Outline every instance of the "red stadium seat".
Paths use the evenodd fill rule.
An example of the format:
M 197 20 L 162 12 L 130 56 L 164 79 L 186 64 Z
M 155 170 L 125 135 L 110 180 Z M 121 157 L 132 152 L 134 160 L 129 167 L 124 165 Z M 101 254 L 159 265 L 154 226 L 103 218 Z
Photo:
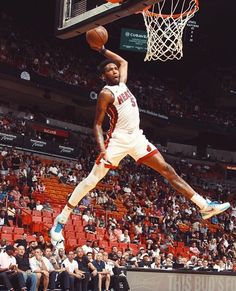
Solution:
M 23 234 L 25 232 L 24 228 L 15 227 L 14 230 L 14 234 Z
M 7 243 L 12 242 L 12 234 L 5 233 L 1 233 L 1 239 L 6 239 L 7 241 Z

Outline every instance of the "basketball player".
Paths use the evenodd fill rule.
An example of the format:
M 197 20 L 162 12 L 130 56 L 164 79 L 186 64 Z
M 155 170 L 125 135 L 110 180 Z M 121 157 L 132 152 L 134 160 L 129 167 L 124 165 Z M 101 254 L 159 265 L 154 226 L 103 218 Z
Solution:
M 100 153 L 89 175 L 80 183 L 75 188 L 67 204 L 59 215 L 55 220 L 54 225 L 51 230 L 51 238 L 54 245 L 64 240 L 62 234 L 62 230 L 72 211 L 87 193 L 94 188 L 101 179 L 106 175 L 110 168 L 115 168 L 126 155 L 130 155 L 138 163 L 142 163 L 155 170 L 168 180 L 171 185 L 179 192 L 198 206 L 203 219 L 207 219 L 224 211 L 230 207 L 229 202 L 221 204 L 206 200 L 192 189 L 175 171 L 169 164 L 167 164 L 159 151 L 153 144 L 149 142 L 139 127 L 140 120 L 139 117 L 139 111 L 136 99 L 126 86 L 128 66 L 127 61 L 118 55 L 103 47 L 102 49 L 96 48 L 92 48 L 103 54 L 107 59 L 99 66 L 100 76 L 107 83 L 98 96 L 94 126 L 94 131 L 97 143 L 100 150 Z M 108 114 L 110 118 L 110 129 L 108 133 L 108 138 L 104 142 L 102 127 L 105 115 Z

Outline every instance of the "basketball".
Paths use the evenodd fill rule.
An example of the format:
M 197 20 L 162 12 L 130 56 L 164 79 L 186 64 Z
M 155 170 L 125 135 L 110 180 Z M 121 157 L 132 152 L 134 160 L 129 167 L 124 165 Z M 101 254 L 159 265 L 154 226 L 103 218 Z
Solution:
M 102 26 L 99 26 L 86 32 L 86 39 L 91 48 L 95 47 L 96 48 L 100 48 L 104 46 L 108 40 L 108 33 L 106 29 Z

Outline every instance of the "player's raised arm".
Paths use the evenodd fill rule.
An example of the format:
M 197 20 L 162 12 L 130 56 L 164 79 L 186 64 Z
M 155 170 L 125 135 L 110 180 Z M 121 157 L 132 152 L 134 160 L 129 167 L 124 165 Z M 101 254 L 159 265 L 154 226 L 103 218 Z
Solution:
M 118 66 L 119 68 L 120 78 L 120 82 L 126 83 L 127 82 L 128 70 L 128 62 L 123 58 L 117 54 L 109 50 L 104 47 L 98 51 L 105 56 L 107 58 L 114 61 Z

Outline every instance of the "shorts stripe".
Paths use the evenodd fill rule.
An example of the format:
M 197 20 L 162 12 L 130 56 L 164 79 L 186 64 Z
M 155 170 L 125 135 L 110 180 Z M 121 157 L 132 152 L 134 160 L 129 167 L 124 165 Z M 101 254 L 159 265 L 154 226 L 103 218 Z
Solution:
M 138 165 L 139 164 L 143 163 L 143 161 L 150 157 L 151 157 L 157 153 L 158 153 L 158 150 L 156 149 L 146 155 L 142 157 L 138 160 L 137 161 Z

